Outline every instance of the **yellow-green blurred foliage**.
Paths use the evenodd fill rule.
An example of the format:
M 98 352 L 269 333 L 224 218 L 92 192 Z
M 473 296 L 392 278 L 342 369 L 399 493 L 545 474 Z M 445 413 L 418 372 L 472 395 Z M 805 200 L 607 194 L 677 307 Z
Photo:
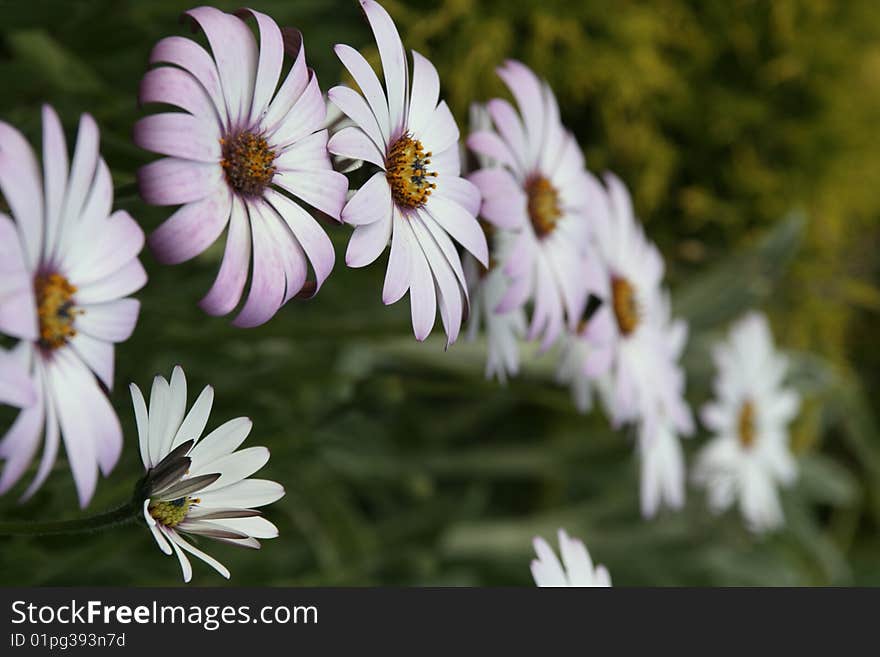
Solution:
M 843 366 L 857 355 L 850 329 L 856 313 L 880 309 L 880 294 L 872 279 L 880 199 L 880 8 L 874 0 L 752 0 L 617 2 L 454 0 L 430 3 L 395 0 L 386 3 L 412 47 L 430 56 L 439 69 L 447 98 L 460 119 L 465 119 L 468 102 L 506 93 L 493 71 L 507 56 L 522 59 L 550 82 L 559 98 L 565 119 L 579 137 L 592 170 L 615 169 L 631 186 L 638 211 L 672 262 L 673 275 L 681 275 L 752 239 L 791 208 L 803 208 L 810 218 L 807 240 L 783 288 L 786 303 L 774 304 L 775 327 L 785 345 L 818 351 Z

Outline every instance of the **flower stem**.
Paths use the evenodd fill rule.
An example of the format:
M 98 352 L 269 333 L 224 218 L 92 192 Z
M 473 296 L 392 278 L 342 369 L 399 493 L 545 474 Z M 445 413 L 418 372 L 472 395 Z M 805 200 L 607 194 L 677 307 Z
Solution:
M 33 535 L 50 535 L 84 533 L 102 530 L 127 523 L 135 519 L 141 511 L 141 507 L 134 499 L 121 506 L 89 517 L 68 520 L 40 522 L 23 521 L 17 522 L 0 522 L 0 536 Z

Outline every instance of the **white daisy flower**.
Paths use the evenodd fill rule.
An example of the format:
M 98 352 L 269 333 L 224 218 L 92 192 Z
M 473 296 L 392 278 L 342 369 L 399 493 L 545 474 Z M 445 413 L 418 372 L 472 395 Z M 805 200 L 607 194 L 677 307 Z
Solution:
M 581 540 L 570 538 L 564 529 L 559 529 L 558 534 L 562 564 L 550 545 L 541 537 L 535 537 L 533 543 L 537 558 L 532 561 L 531 569 L 536 585 L 540 587 L 611 587 L 611 578 L 605 566 L 600 564 L 594 568 L 589 552 Z
M 695 482 L 706 488 L 710 507 L 717 513 L 727 509 L 738 500 L 741 513 L 750 529 L 759 532 L 779 527 L 784 521 L 776 484 L 789 485 L 795 480 L 797 472 L 796 462 L 790 450 L 787 426 L 797 414 L 801 400 L 795 390 L 782 386 L 789 366 L 787 358 L 775 350 L 769 325 L 765 315 L 750 313 L 733 326 L 726 342 L 716 346 L 713 355 L 718 370 L 714 384 L 715 400 L 701 408 L 701 421 L 716 435 L 699 453 L 694 473 Z
M 598 295 L 604 302 L 590 320 L 597 338 L 593 343 L 593 356 L 598 362 L 596 368 L 600 371 L 607 368 L 610 382 L 609 412 L 615 425 L 640 420 L 653 404 L 656 391 L 669 389 L 668 368 L 657 368 L 656 364 L 668 351 L 663 326 L 664 321 L 661 285 L 664 269 L 662 257 L 654 244 L 647 240 L 634 215 L 630 196 L 622 182 L 611 173 L 605 176 L 607 187 L 604 208 L 599 207 L 594 225 L 598 253 L 606 268 L 604 276 L 598 285 Z
M 469 302 L 461 260 L 453 239 L 482 263 L 488 265 L 488 245 L 476 218 L 480 203 L 480 192 L 472 183 L 460 177 L 459 129 L 446 102 L 439 100 L 440 81 L 435 67 L 419 53 L 412 52 L 412 75 L 401 39 L 389 13 L 375 0 L 359 0 L 375 37 L 385 80 L 384 88 L 367 60 L 351 47 L 340 43 L 334 50 L 362 92 L 343 86 L 333 87 L 327 97 L 357 125 L 342 129 L 331 137 L 327 149 L 335 155 L 371 163 L 380 169 L 347 201 L 340 218 L 355 228 L 346 251 L 346 264 L 355 268 L 371 265 L 391 243 L 382 298 L 386 306 L 397 302 L 409 291 L 413 330 L 417 340 L 422 341 L 432 332 L 438 308 L 449 344 L 456 342 Z
M 143 511 L 144 517 L 160 549 L 167 555 L 176 554 L 186 582 L 190 581 L 193 572 L 185 551 L 201 559 L 226 578 L 230 577 L 229 571 L 215 559 L 194 546 L 184 538 L 184 534 L 203 536 L 238 546 L 259 549 L 258 539 L 277 538 L 278 531 L 274 524 L 263 518 L 255 508 L 275 502 L 284 495 L 284 488 L 277 482 L 248 478 L 267 463 L 270 455 L 266 447 L 251 447 L 236 451 L 250 433 L 253 424 L 247 417 L 230 420 L 202 438 L 213 403 L 213 389 L 207 385 L 186 414 L 187 386 L 183 369 L 175 366 L 170 383 L 160 376 L 154 378 L 148 409 L 140 389 L 134 383 L 130 386 L 138 429 L 141 457 L 147 472 L 143 484 Z
M 56 112 L 47 105 L 43 107 L 42 164 L 20 131 L 0 120 L 0 189 L 13 217 L 0 213 L 0 332 L 21 340 L 15 354 L 29 373 L 36 398 L 25 408 L 0 442 L 0 457 L 5 461 L 0 479 L 0 493 L 6 492 L 21 479 L 43 444 L 36 475 L 22 497 L 31 497 L 51 472 L 63 440 L 81 506 L 87 506 L 95 490 L 99 471 L 105 476 L 114 468 L 122 448 L 122 427 L 102 387 L 113 389 L 115 344 L 129 339 L 141 309 L 138 301 L 127 297 L 143 286 L 148 278 L 138 259 L 145 238 L 136 221 L 125 211 L 112 212 L 113 184 L 109 169 L 99 153 L 99 129 L 91 115 L 82 115 L 72 161 L 69 157 L 63 128 Z

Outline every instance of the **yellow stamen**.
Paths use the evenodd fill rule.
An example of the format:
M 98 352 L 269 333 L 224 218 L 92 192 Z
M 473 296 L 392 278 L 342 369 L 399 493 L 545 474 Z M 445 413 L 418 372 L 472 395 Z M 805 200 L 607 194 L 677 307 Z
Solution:
M 75 317 L 85 312 L 74 307 L 73 296 L 78 289 L 60 274 L 54 273 L 46 275 L 37 275 L 34 282 L 40 333 L 39 342 L 45 349 L 56 349 L 64 345 L 77 334 L 74 325 Z
M 620 332 L 625 336 L 632 334 L 638 326 L 640 319 L 640 311 L 634 288 L 629 281 L 624 278 L 613 276 L 611 281 L 612 291 L 612 305 Z
M 555 187 L 544 176 L 536 175 L 527 181 L 525 188 L 528 196 L 528 213 L 535 232 L 538 237 L 543 238 L 552 233 L 562 215 L 560 204 L 559 195 Z
M 414 139 L 408 134 L 403 134 L 392 146 L 386 158 L 386 178 L 390 186 L 394 202 L 400 207 L 414 209 L 423 206 L 432 192 L 436 187 L 436 183 L 430 180 L 436 178 L 439 173 L 429 171 L 427 167 L 431 162 L 431 152 L 425 152 L 420 141 Z
M 159 523 L 167 527 L 173 528 L 180 524 L 185 518 L 192 504 L 200 501 L 189 497 L 185 497 L 170 501 L 165 501 L 151 502 L 148 508 L 150 515 Z
M 276 171 L 274 164 L 277 155 L 269 146 L 265 138 L 247 131 L 220 139 L 223 157 L 220 163 L 225 173 L 227 181 L 231 188 L 240 194 L 248 196 L 259 196 L 271 181 Z

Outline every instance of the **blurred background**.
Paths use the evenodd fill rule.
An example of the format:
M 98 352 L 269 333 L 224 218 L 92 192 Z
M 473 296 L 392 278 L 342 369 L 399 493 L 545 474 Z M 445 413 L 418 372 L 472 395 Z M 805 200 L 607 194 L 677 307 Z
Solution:
M 695 409 L 707 399 L 712 372 L 707 349 L 743 311 L 754 306 L 770 314 L 778 344 L 794 354 L 793 382 L 807 400 L 791 432 L 801 478 L 783 497 L 787 527 L 766 537 L 750 536 L 735 512 L 713 517 L 698 490 L 689 489 L 686 510 L 645 521 L 638 514 L 638 471 L 631 432 L 613 432 L 602 414 L 577 415 L 567 390 L 553 384 L 554 355 L 529 359 L 523 376 L 505 386 L 483 380 L 484 345 L 462 341 L 445 353 L 440 329 L 423 345 L 412 339 L 407 301 L 385 308 L 380 297 L 386 257 L 364 270 L 347 270 L 342 260 L 350 229 L 327 227 L 338 251 L 336 270 L 315 300 L 290 302 L 267 326 L 243 332 L 195 306 L 214 278 L 223 242 L 185 266 L 161 267 L 146 250 L 141 256 L 150 276 L 136 333 L 117 349 L 116 387 L 111 396 L 125 428 L 126 444 L 119 466 L 100 486 L 88 511 L 100 511 L 126 500 L 141 471 L 127 383 L 148 388 L 153 376 L 181 363 L 188 374 L 191 400 L 206 383 L 217 389 L 210 427 L 247 414 L 256 422 L 248 444 L 266 444 L 273 456 L 259 476 L 283 482 L 288 495 L 266 511 L 282 532 L 256 553 L 202 540 L 200 545 L 231 568 L 233 585 L 531 585 L 532 536 L 554 537 L 558 526 L 585 540 L 595 560 L 607 564 L 616 585 L 880 585 L 880 439 L 874 402 L 880 385 L 878 250 L 880 206 L 880 9 L 874 0 L 667 0 L 659 3 L 552 0 L 385 0 L 407 46 L 428 55 L 439 68 L 443 93 L 464 128 L 469 102 L 506 94 L 492 70 L 507 57 L 520 58 L 549 80 L 594 172 L 613 169 L 630 185 L 639 216 L 665 256 L 676 312 L 691 322 L 692 337 L 685 359 L 689 398 Z M 136 168 L 153 158 L 130 143 L 138 87 L 152 45 L 163 36 L 188 33 L 177 17 L 191 4 L 176 0 L 0 1 L 0 115 L 39 145 L 41 102 L 57 107 L 72 145 L 79 113 L 92 112 L 102 129 L 102 149 L 120 193 L 116 200 L 151 232 L 172 210 L 143 205 L 130 189 Z M 145 526 L 129 525 L 109 532 L 68 537 L 0 538 L 0 583 L 8 585 L 173 585 L 181 581 L 178 563 L 159 552 Z M 331 45 L 345 41 L 377 61 L 371 33 L 354 0 L 253 0 L 250 5 L 304 32 L 308 58 L 326 91 L 343 76 Z M 71 476 L 62 457 L 44 488 L 27 504 L 16 503 L 28 479 L 0 500 L 0 519 L 60 519 L 78 516 Z M 220 586 L 227 582 L 198 562 L 194 583 Z M 702 432 L 685 444 L 689 455 L 708 438 Z M 10 409 L 0 409 L 0 432 L 15 418 Z M 215 2 L 221 9 L 236 9 L 239 2 Z

